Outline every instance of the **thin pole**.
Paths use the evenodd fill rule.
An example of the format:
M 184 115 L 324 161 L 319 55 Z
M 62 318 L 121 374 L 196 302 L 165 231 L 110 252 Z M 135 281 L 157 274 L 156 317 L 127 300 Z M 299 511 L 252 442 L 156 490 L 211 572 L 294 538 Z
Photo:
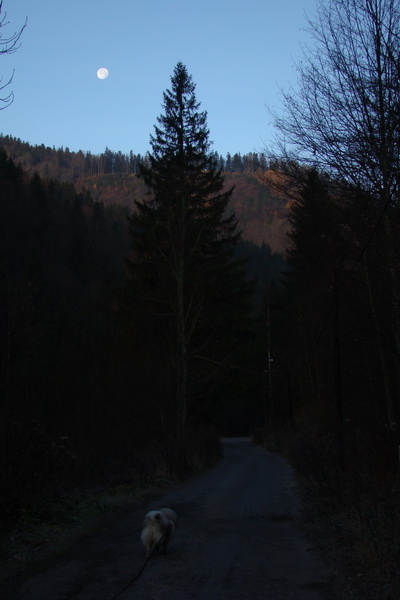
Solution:
M 336 406 L 337 418 L 337 431 L 338 453 L 340 463 L 343 465 L 344 440 L 343 439 L 343 404 L 341 378 L 341 359 L 340 338 L 339 315 L 338 289 L 337 282 L 337 271 L 335 267 L 333 270 L 333 283 L 332 287 L 333 297 L 333 334 L 334 356 L 334 385 Z

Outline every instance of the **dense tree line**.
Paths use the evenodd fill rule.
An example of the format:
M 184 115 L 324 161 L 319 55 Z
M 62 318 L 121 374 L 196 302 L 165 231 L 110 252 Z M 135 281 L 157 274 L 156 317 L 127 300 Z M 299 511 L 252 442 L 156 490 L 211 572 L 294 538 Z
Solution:
M 107 174 L 139 174 L 141 164 L 149 165 L 149 153 L 141 154 L 136 154 L 130 151 L 128 155 L 119 151 L 115 152 L 106 147 L 102 154 L 94 154 L 88 151 L 72 151 L 67 147 L 53 148 L 43 145 L 33 145 L 8 135 L 0 135 L 0 147 L 4 148 L 12 158 L 26 170 L 37 167 L 42 163 L 46 163 L 46 170 L 42 174 L 47 177 L 55 177 L 61 180 L 69 180 L 76 181 L 83 178 Z M 265 154 L 253 152 L 242 155 L 238 153 L 233 154 L 227 153 L 226 158 L 217 152 L 213 152 L 212 155 L 214 163 L 218 169 L 224 172 L 239 172 L 252 173 L 266 170 L 268 165 Z
M 296 180 L 300 195 L 294 202 L 291 219 L 293 228 L 291 236 L 294 248 L 295 270 L 304 269 L 303 280 L 315 278 L 321 267 L 325 272 L 318 287 L 309 286 L 308 299 L 322 289 L 337 289 L 336 304 L 342 304 L 334 311 L 345 311 L 349 303 L 358 308 L 353 323 L 363 317 L 369 339 L 368 352 L 373 352 L 374 359 L 366 358 L 366 348 L 362 353 L 367 373 L 359 366 L 354 373 L 365 374 L 356 380 L 360 391 L 369 379 L 367 372 L 380 374 L 370 382 L 370 393 L 373 389 L 372 381 L 378 382 L 381 392 L 376 400 L 380 405 L 389 438 L 392 432 L 394 442 L 399 443 L 399 322 L 400 290 L 398 276 L 399 254 L 399 215 L 398 206 L 400 165 L 398 115 L 400 92 L 397 57 L 400 49 L 399 6 L 391 0 L 336 0 L 330 5 L 322 1 L 315 22 L 310 23 L 317 46 L 304 60 L 299 71 L 300 82 L 298 91 L 285 94 L 286 111 L 277 123 L 285 138 L 291 142 L 291 150 L 282 149 L 286 156 L 286 174 Z M 373 398 L 359 411 L 358 420 L 365 420 L 371 407 L 370 419 L 376 420 Z M 342 323 L 340 337 L 346 336 L 347 330 Z M 312 318 L 322 311 L 312 310 Z M 369 396 L 364 390 L 360 398 Z M 308 269 L 314 259 L 313 271 Z
M 396 596 L 399 586 L 396 549 L 400 522 L 398 507 L 399 492 L 398 431 L 399 408 L 395 314 L 393 303 L 393 285 L 387 258 L 385 229 L 379 218 L 376 204 L 369 195 L 334 180 L 317 170 L 302 168 L 298 199 L 293 202 L 290 219 L 292 226 L 285 286 L 279 290 L 270 289 L 265 299 L 265 312 L 270 314 L 270 350 L 273 363 L 269 363 L 267 406 L 269 439 L 278 439 L 278 450 L 284 449 L 306 482 L 317 511 L 335 525 L 354 556 L 354 570 L 365 564 L 376 565 L 375 579 L 384 580 Z M 400 237 L 400 223 L 395 210 L 392 222 L 393 231 Z
M 52 150 L 44 146 L 34 147 L 6 136 L 1 139 L 0 145 L 17 164 L 21 165 L 26 173 L 38 172 L 42 178 L 53 178 L 65 182 L 73 182 L 78 191 L 89 190 L 94 200 L 102 202 L 106 205 L 120 204 L 134 209 L 134 199 L 144 198 L 146 194 L 144 182 L 139 176 L 139 164 L 148 165 L 148 158 L 134 155 L 136 173 L 124 172 L 97 173 L 96 156 L 88 157 L 88 164 L 92 164 L 91 171 L 92 175 L 84 175 L 84 153 L 76 153 Z M 231 172 L 223 171 L 226 187 L 234 187 L 232 198 L 231 207 L 236 213 L 242 227 L 244 239 L 251 240 L 260 246 L 267 241 L 275 252 L 284 253 L 284 237 L 287 194 L 277 193 L 273 186 L 263 184 L 263 174 L 272 173 L 270 169 L 264 172 L 260 169 L 254 172 Z M 218 166 L 213 152 L 213 162 Z
M 139 202 L 136 216 L 120 205 L 103 206 L 86 191 L 77 193 L 73 183 L 44 177 L 15 163 L 5 150 L 0 151 L 0 482 L 1 492 L 0 519 L 3 526 L 9 526 L 31 511 L 45 509 L 46 501 L 77 485 L 127 479 L 141 483 L 158 476 L 169 477 L 216 458 L 218 433 L 242 433 L 263 420 L 263 351 L 259 353 L 254 304 L 250 307 L 250 280 L 260 275 L 274 258 L 266 245 L 262 249 L 241 240 L 234 215 L 226 210 L 231 191 L 221 189 L 223 179 L 205 145 L 185 149 L 183 172 L 173 153 L 165 157 L 157 151 L 141 164 L 141 175 L 155 196 L 151 204 Z M 172 199 L 182 175 L 188 178 L 181 189 L 180 200 L 192 198 L 179 221 Z M 191 117 L 200 119 L 197 135 L 208 137 L 206 126 L 196 108 Z M 177 452 L 177 432 L 185 445 Z M 252 256 L 247 272 L 242 258 Z M 278 275 L 272 266 L 268 279 Z M 169 189 L 162 177 L 172 180 Z M 69 154 L 63 151 L 58 160 Z
M 53 148 L 43 145 L 33 145 L 8 135 L 0 137 L 0 146 L 19 164 L 27 171 L 32 170 L 38 170 L 40 166 L 44 165 L 42 176 L 56 178 L 61 181 L 71 181 L 75 182 L 80 179 L 101 175 L 114 173 L 139 174 L 139 165 L 147 162 L 147 155 L 133 154 L 132 150 L 127 156 L 120 151 L 114 152 L 107 147 L 100 155 L 93 154 L 89 151 L 72 151 L 67 147 Z
M 400 88 L 398 57 L 400 53 L 399 3 L 394 0 L 321 0 L 315 18 L 308 23 L 316 45 L 307 47 L 298 70 L 299 84 L 284 94 L 284 110 L 276 117 L 280 134 L 280 166 L 291 187 L 291 225 L 286 292 L 277 294 L 271 291 L 266 298 L 271 314 L 271 352 L 274 357 L 270 403 L 271 425 L 287 425 L 285 441 L 295 465 L 308 477 L 310 488 L 333 519 L 350 524 L 345 534 L 357 565 L 376 566 L 375 579 L 385 580 L 388 597 L 398 597 L 399 585 L 396 549 L 400 522 L 398 511 L 400 388 L 400 281 L 400 218 L 399 207 L 400 139 L 399 122 Z
M 252 173 L 260 171 L 263 172 L 269 167 L 269 162 L 267 162 L 266 155 L 262 152 L 259 153 L 253 152 L 241 155 L 240 152 L 232 155 L 228 152 L 225 158 L 221 155 L 215 154 L 215 159 L 219 169 L 225 172 L 239 172 Z
M 0 430 L 1 458 L 0 473 L 2 494 L 1 519 L 5 524 L 10 517 L 19 518 L 23 507 L 32 502 L 40 502 L 40 495 L 66 481 L 72 470 L 77 474 L 101 467 L 107 457 L 113 459 L 104 441 L 118 425 L 119 419 L 113 399 L 113 338 L 115 331 L 111 318 L 111 291 L 120 281 L 124 256 L 128 250 L 124 209 L 105 208 L 84 194 L 77 194 L 71 184 L 42 180 L 38 175 L 24 176 L 22 170 L 2 151 L 0 155 L 0 183 L 1 187 L 0 218 Z M 104 430 L 107 417 L 110 427 Z
M 276 342 L 282 355 L 279 361 L 283 379 L 289 374 L 292 379 L 290 399 L 287 391 L 281 396 L 280 418 L 298 421 L 307 413 L 316 426 L 340 431 L 350 422 L 355 429 L 379 431 L 392 447 L 392 460 L 397 460 L 397 424 L 399 417 L 399 404 L 395 401 L 397 388 L 396 365 L 397 358 L 390 275 L 385 259 L 385 232 L 382 226 L 371 235 L 374 226 L 375 208 L 368 207 L 371 198 L 351 187 L 345 187 L 314 169 L 303 170 L 298 197 L 292 204 L 290 219 L 292 226 L 287 261 L 286 290 L 275 307 L 278 329 L 275 333 Z

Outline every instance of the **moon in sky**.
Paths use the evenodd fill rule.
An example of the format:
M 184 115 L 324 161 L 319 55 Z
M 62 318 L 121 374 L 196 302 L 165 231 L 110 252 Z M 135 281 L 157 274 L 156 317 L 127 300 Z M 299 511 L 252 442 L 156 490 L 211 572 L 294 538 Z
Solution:
M 107 78 L 109 74 L 108 70 L 105 68 L 99 68 L 97 72 L 97 77 L 102 80 Z

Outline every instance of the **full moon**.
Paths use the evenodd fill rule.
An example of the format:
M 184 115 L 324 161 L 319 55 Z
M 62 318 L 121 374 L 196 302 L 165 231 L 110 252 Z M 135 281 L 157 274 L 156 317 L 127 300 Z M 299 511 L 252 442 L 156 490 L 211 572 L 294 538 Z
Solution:
M 97 77 L 100 79 L 105 79 L 108 77 L 109 73 L 107 69 L 105 68 L 99 68 L 97 72 Z

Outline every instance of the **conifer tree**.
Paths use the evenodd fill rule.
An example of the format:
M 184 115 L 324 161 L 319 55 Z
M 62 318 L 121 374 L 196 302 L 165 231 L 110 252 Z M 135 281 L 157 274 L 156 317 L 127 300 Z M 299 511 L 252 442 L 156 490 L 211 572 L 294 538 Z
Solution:
M 178 62 L 171 79 L 171 89 L 164 93 L 163 114 L 159 116 L 154 135 L 151 139 L 152 152 L 149 156 L 149 167 L 141 166 L 141 175 L 148 189 L 148 198 L 143 202 L 136 202 L 136 209 L 130 220 L 130 231 L 132 238 L 132 254 L 127 264 L 127 286 L 130 309 L 140 323 L 150 324 L 151 335 L 155 336 L 168 363 L 171 401 L 174 405 L 178 439 L 183 440 L 188 422 L 188 401 L 195 374 L 213 371 L 226 360 L 232 349 L 237 321 L 243 314 L 246 303 L 244 299 L 246 286 L 242 268 L 231 256 L 240 236 L 235 215 L 226 210 L 233 190 L 223 191 L 224 180 L 210 151 L 209 133 L 206 112 L 200 112 L 195 93 L 195 85 L 185 66 Z

